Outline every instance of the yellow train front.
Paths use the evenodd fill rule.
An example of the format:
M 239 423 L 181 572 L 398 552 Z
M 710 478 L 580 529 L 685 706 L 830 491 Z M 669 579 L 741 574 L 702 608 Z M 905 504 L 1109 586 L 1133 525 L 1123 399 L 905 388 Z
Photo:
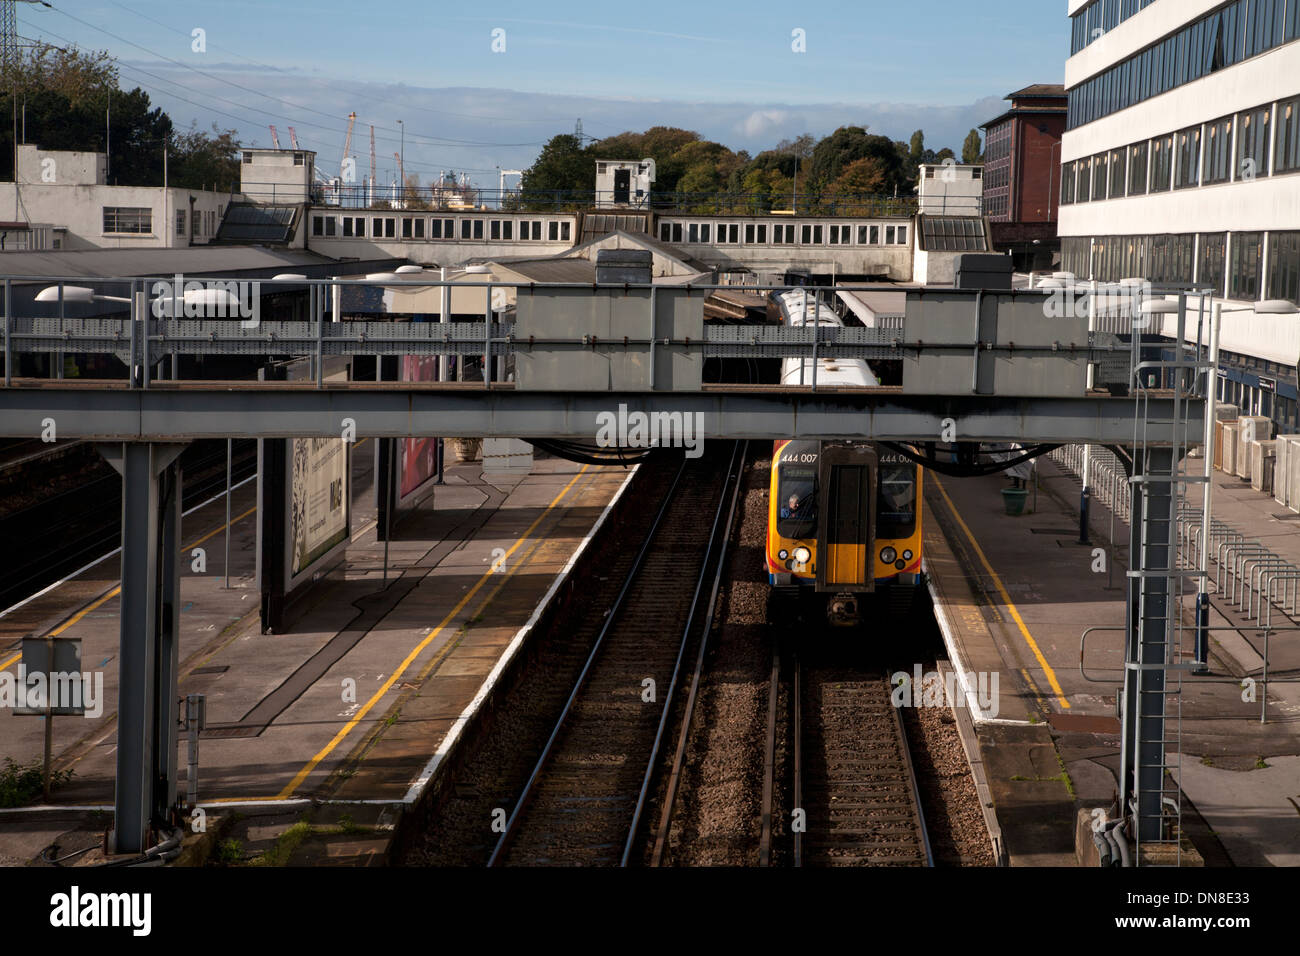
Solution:
M 921 469 L 905 456 L 870 442 L 829 442 L 785 440 L 775 442 L 770 481 L 766 560 L 771 590 L 770 613 L 776 618 L 797 611 L 803 618 L 823 611 L 831 624 L 848 625 L 861 621 L 865 602 L 874 594 L 893 612 L 908 610 L 922 581 Z

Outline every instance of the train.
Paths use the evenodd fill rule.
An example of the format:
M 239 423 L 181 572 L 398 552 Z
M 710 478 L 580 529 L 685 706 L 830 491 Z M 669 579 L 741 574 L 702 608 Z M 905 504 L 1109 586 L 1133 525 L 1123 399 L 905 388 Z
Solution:
M 862 622 L 870 598 L 893 614 L 909 610 L 923 581 L 922 552 L 922 470 L 901 448 L 860 441 L 821 441 L 792 438 L 774 442 L 770 478 L 765 561 L 769 580 L 769 614 L 772 618 L 824 616 L 829 625 L 846 626 Z M 843 325 L 841 317 L 803 289 L 774 296 L 788 327 Z M 818 357 L 817 385 L 871 387 L 880 383 L 864 359 Z M 810 383 L 813 358 L 788 358 L 782 363 L 781 384 Z

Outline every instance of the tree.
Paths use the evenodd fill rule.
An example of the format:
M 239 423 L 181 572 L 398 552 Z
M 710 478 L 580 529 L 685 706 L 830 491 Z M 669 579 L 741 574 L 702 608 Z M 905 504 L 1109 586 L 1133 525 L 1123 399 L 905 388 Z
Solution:
M 853 198 L 877 195 L 881 194 L 884 190 L 888 175 L 885 165 L 878 157 L 872 156 L 853 161 L 847 165 L 831 185 L 828 192 L 836 198 Z
M 240 148 L 233 129 L 219 130 L 214 122 L 211 135 L 197 129 L 197 123 L 193 123 L 189 131 L 174 134 L 171 139 L 169 169 L 169 184 L 190 189 L 209 188 L 223 190 L 237 187 L 240 181 Z
M 42 90 L 60 94 L 76 107 L 88 99 L 100 103 L 109 91 L 117 89 L 119 76 L 115 61 L 106 51 L 83 52 L 74 46 L 66 49 L 37 40 L 29 48 L 20 52 L 16 76 L 10 76 L 0 63 L 0 82 L 6 91 L 17 91 L 21 102 L 24 93 L 29 94 Z
M 595 168 L 593 159 L 573 134 L 560 134 L 548 141 L 535 161 L 522 175 L 520 192 L 523 205 L 533 209 L 554 207 L 557 202 L 589 203 L 595 184 Z
M 919 163 L 924 152 L 924 132 L 919 129 L 912 134 L 910 141 L 909 154 L 911 159 L 914 164 Z
M 883 176 L 880 187 L 882 191 L 888 192 L 905 185 L 901 160 L 893 142 L 884 136 L 869 134 L 864 127 L 849 126 L 840 128 L 818 143 L 814 151 L 809 172 L 809 187 L 814 193 L 837 180 L 846 167 L 859 159 L 874 158 Z
M 981 140 L 978 130 L 971 129 L 962 145 L 962 164 L 971 165 L 982 163 L 983 159 Z

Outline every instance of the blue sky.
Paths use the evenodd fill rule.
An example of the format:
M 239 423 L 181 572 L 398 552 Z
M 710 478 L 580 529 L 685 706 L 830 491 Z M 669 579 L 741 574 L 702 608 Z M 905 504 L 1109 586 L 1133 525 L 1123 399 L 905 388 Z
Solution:
M 120 60 L 123 86 L 143 86 L 179 125 L 235 127 L 246 144 L 270 145 L 267 124 L 275 123 L 286 146 L 289 125 L 326 168 L 340 160 L 348 112 L 359 114 L 352 150 L 364 175 L 369 163 L 369 124 L 375 124 L 380 178 L 391 175 L 404 121 L 407 170 L 435 176 L 441 168 L 469 169 L 476 182 L 495 185 L 494 167 L 527 167 L 544 141 L 582 118 L 586 134 L 599 137 L 655 125 L 682 126 L 751 153 L 803 132 L 823 135 L 851 123 L 900 139 L 924 127 L 928 146 L 958 148 L 967 129 L 996 115 L 1004 94 L 1034 82 L 1060 82 L 1069 47 L 1064 0 L 922 0 L 918 4 L 884 0 L 732 3 L 668 0 L 645 4 L 597 2 L 454 4 L 399 0 L 369 3 L 287 0 L 52 0 L 55 10 L 19 3 L 19 33 L 60 44 L 107 50 Z M 792 52 L 795 30 L 803 31 L 806 53 Z M 203 30 L 207 49 L 195 52 L 194 30 Z

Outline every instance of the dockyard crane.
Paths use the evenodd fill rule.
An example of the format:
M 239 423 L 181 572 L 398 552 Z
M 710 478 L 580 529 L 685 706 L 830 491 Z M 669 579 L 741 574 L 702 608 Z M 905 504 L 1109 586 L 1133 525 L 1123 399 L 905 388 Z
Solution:
M 301 148 L 296 138 L 295 130 L 293 126 L 289 126 L 288 129 L 290 136 L 290 138 L 293 149 L 297 150 Z
M 369 172 L 370 190 L 371 197 L 376 186 L 376 154 L 374 125 L 370 124 L 370 168 Z
M 349 113 L 347 130 L 340 169 L 340 180 L 345 181 L 346 162 L 350 151 L 353 133 L 356 117 L 355 111 Z
M 278 136 L 276 126 L 272 124 L 269 127 L 273 148 L 277 150 L 281 148 L 278 140 Z

